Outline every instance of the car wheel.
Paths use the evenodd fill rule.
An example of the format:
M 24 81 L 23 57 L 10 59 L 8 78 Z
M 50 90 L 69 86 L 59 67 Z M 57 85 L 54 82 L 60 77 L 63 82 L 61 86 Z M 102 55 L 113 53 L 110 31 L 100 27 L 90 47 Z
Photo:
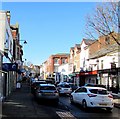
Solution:
M 74 103 L 73 98 L 73 96 L 70 96 L 70 101 L 72 105 Z
M 83 109 L 87 109 L 87 104 L 85 100 L 84 101 L 83 99 L 82 104 Z
M 113 108 L 108 108 L 110 107 L 106 108 L 107 111 L 111 112 Z

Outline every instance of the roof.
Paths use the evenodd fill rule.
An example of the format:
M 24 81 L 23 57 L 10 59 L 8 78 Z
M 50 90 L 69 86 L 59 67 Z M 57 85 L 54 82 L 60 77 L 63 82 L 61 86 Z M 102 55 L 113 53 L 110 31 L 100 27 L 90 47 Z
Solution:
M 74 47 L 71 47 L 70 50 L 74 50 Z
M 80 48 L 80 44 L 75 44 L 75 47 Z
M 103 48 L 94 53 L 95 54 L 90 55 L 89 59 L 93 59 L 103 56 L 107 55 L 107 54 L 115 51 L 119 49 L 119 47 L 116 43 L 111 45 L 110 44 L 107 48 Z
M 69 55 L 69 53 L 56 53 L 58 54 L 54 54 L 57 55 Z
M 96 40 L 87 39 L 83 39 L 83 41 L 84 41 L 86 45 L 91 45 L 92 43 L 96 41 Z

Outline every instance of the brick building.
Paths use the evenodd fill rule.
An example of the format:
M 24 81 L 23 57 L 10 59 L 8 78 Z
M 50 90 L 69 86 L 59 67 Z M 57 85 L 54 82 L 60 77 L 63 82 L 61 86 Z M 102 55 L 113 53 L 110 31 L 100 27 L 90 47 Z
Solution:
M 55 76 L 54 75 L 54 73 L 58 73 L 58 67 L 63 64 L 65 64 L 69 62 L 69 54 L 65 53 L 57 53 L 59 54 L 52 55 L 43 63 L 42 64 L 40 67 L 40 72 L 41 72 L 40 76 L 44 78 L 51 77 Z

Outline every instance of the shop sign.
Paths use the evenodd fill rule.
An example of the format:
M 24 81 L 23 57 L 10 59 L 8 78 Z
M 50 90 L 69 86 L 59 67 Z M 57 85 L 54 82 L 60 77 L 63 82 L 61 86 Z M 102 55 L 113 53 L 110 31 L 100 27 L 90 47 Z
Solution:
M 17 71 L 18 69 L 18 64 L 16 63 L 3 63 L 2 66 L 2 70 L 5 71 Z
M 97 70 L 93 71 L 87 72 L 80 72 L 80 75 L 96 75 L 97 74 Z

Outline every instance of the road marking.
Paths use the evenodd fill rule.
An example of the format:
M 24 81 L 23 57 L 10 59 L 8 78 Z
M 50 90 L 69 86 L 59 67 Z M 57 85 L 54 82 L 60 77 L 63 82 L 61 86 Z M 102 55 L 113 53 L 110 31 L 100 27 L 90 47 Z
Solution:
M 66 112 L 56 111 L 56 113 L 57 113 L 60 118 L 61 116 L 61 119 L 66 118 L 64 117 L 68 118 L 72 118 L 76 119 L 70 112 Z

